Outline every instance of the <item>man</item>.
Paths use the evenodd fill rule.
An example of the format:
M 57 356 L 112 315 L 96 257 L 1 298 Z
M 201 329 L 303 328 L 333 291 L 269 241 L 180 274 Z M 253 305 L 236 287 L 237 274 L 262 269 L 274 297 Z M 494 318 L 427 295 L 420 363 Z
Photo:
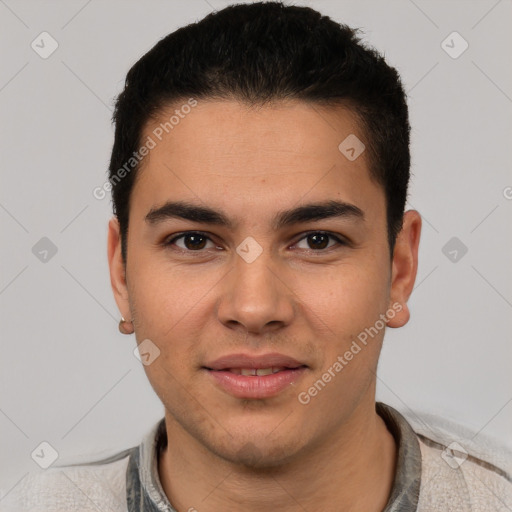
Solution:
M 109 170 L 115 216 L 109 223 L 108 252 L 112 289 L 121 314 L 120 332 L 135 334 L 148 379 L 165 407 L 165 418 L 152 429 L 140 445 L 102 461 L 53 469 L 32 483 L 23 505 L 27 510 L 232 511 L 463 511 L 512 509 L 511 476 L 505 470 L 463 449 L 417 432 L 397 410 L 375 401 L 377 365 L 386 327 L 399 328 L 409 321 L 408 301 L 416 278 L 421 219 L 416 210 L 404 212 L 409 176 L 409 122 L 404 92 L 398 75 L 377 52 L 362 45 L 354 31 L 308 8 L 271 2 L 228 7 L 165 37 L 131 68 L 115 108 L 116 133 Z

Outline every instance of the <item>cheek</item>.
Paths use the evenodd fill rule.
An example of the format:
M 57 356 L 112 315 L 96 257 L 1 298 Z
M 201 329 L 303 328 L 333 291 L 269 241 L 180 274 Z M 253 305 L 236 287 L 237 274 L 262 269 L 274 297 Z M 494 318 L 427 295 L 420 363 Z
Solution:
M 130 293 L 137 321 L 137 339 L 139 344 L 149 338 L 159 349 L 159 355 L 154 364 L 144 367 L 151 382 L 163 382 L 172 387 L 180 385 L 172 379 L 176 376 L 182 379 L 197 363 L 198 333 L 206 331 L 210 317 L 208 290 L 212 289 L 218 280 L 217 276 L 207 276 L 198 272 L 184 271 L 179 268 L 138 261 L 138 270 L 132 274 Z
M 305 304 L 310 324 L 315 323 L 314 330 L 323 329 L 316 339 L 317 350 L 321 344 L 322 362 L 300 389 L 302 402 L 308 401 L 311 410 L 321 411 L 322 421 L 334 424 L 340 421 L 339 410 L 351 411 L 367 391 L 374 380 L 384 332 L 381 325 L 380 315 L 386 312 L 386 277 L 367 268 L 354 267 L 344 273 L 339 270 L 326 280 L 323 287 L 324 293 L 310 294 Z
M 303 314 L 308 316 L 312 324 L 327 336 L 339 335 L 343 337 L 355 334 L 369 325 L 373 325 L 375 321 L 386 309 L 388 292 L 387 287 L 388 277 L 381 268 L 366 264 L 352 264 L 348 262 L 331 269 L 329 272 L 318 273 L 306 279 L 303 275 L 295 280 L 294 291 L 300 302 L 304 305 Z
M 213 287 L 218 277 L 168 264 L 163 261 L 151 261 L 148 257 L 147 261 L 133 261 L 134 269 L 131 274 L 132 278 L 132 284 L 130 291 L 138 318 L 138 327 L 150 330 L 153 335 L 165 338 L 174 331 L 178 331 L 183 329 L 190 317 L 194 315 L 203 300 L 206 292 Z

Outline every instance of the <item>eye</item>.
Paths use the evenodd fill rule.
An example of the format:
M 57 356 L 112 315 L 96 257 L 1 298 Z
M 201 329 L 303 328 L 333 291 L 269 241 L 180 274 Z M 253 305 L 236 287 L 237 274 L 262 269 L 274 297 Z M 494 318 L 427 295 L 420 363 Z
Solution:
M 172 238 L 167 240 L 164 244 L 166 246 L 170 246 L 175 244 L 179 240 L 183 239 L 183 246 L 176 244 L 179 248 L 186 251 L 197 252 L 209 247 L 206 247 L 207 241 L 208 241 L 213 245 L 208 248 L 216 247 L 211 239 L 203 233 L 199 232 L 189 232 L 183 233 Z
M 338 237 L 330 233 L 322 231 L 318 231 L 314 232 L 307 233 L 303 238 L 299 240 L 299 242 L 306 241 L 306 244 L 310 247 L 300 247 L 308 250 L 319 251 L 330 248 L 337 244 L 340 245 L 347 245 L 344 241 Z M 335 240 L 335 244 L 329 245 L 329 239 Z
M 187 252 L 200 252 L 204 249 L 219 248 L 205 233 L 193 231 L 183 233 L 179 234 L 165 241 L 163 245 L 167 247 L 175 245 L 180 249 Z M 309 250 L 315 252 L 320 252 L 326 249 L 329 249 L 336 245 L 348 245 L 342 239 L 335 235 L 324 231 L 317 231 L 308 233 L 294 245 L 297 246 L 304 241 L 308 246 L 298 248 Z M 335 242 L 329 245 L 329 239 Z M 177 241 L 181 241 L 183 245 L 178 244 Z M 207 246 L 208 242 L 212 245 Z

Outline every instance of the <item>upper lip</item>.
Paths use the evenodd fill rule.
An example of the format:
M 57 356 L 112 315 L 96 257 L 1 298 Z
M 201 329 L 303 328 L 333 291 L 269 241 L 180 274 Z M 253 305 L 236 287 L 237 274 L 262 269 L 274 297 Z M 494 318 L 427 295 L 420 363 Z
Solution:
M 241 354 L 232 354 L 223 356 L 215 360 L 205 364 L 203 367 L 214 370 L 222 370 L 235 368 L 248 369 L 261 369 L 274 367 L 298 368 L 306 365 L 289 356 L 277 353 L 271 353 L 260 355 L 252 355 L 240 353 Z

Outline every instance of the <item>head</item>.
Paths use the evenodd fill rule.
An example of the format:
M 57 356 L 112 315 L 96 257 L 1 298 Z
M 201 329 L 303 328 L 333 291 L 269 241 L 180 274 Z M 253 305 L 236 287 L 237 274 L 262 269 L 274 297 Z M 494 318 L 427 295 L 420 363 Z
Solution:
M 133 320 L 138 344 L 149 338 L 160 354 L 145 370 L 152 385 L 166 408 L 166 418 L 215 453 L 229 460 L 255 464 L 255 452 L 260 465 L 276 465 L 305 453 L 342 425 L 354 424 L 373 405 L 376 367 L 386 326 L 399 327 L 409 320 L 407 301 L 414 283 L 421 222 L 416 212 L 404 213 L 410 168 L 408 109 L 398 73 L 376 51 L 363 44 L 354 30 L 308 8 L 271 3 L 230 6 L 163 38 L 131 68 L 114 110 L 115 138 L 109 169 L 114 212 L 109 228 L 109 260 L 113 292 L 122 315 Z M 280 393 L 264 398 L 237 397 L 218 386 L 207 365 L 226 354 L 264 354 L 283 353 L 304 365 L 298 377 Z

